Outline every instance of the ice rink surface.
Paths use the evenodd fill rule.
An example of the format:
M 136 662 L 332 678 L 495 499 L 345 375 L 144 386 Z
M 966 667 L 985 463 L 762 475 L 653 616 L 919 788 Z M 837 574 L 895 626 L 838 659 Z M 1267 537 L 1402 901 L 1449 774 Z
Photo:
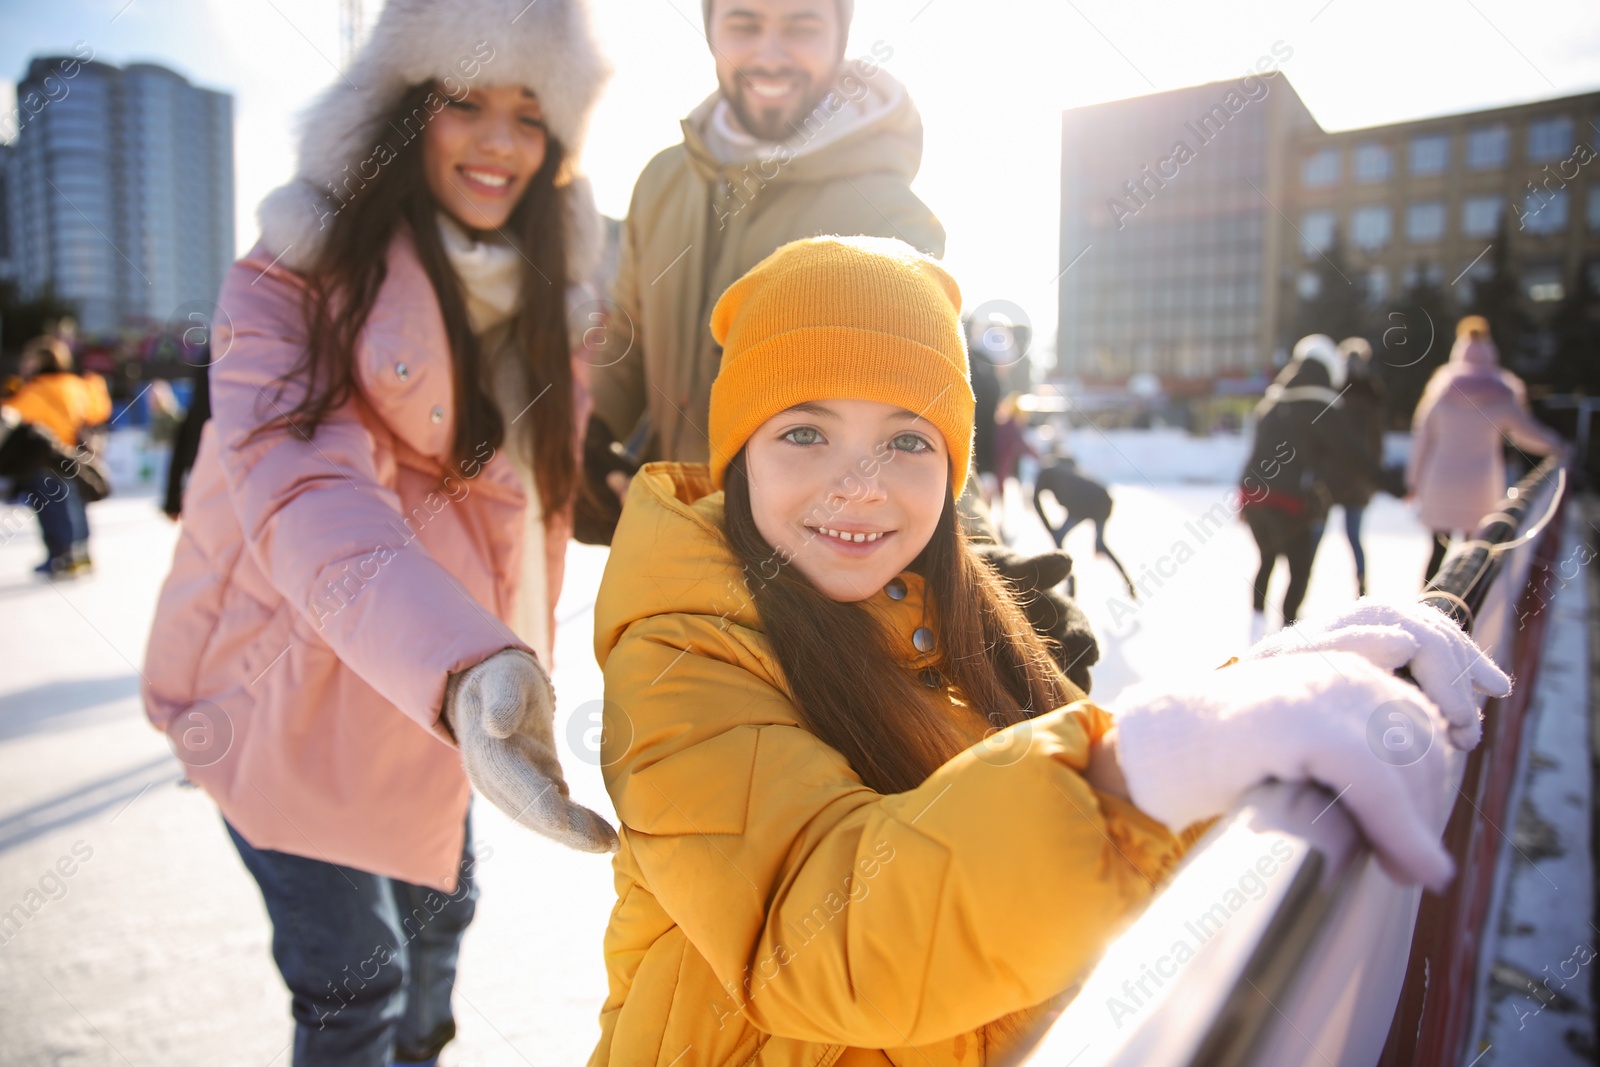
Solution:
M 93 506 L 95 575 L 69 584 L 45 585 L 30 574 L 42 553 L 29 526 L 0 546 L 0 910 L 43 900 L 0 944 L 0 1064 L 286 1067 L 291 1030 L 287 995 L 268 956 L 269 930 L 260 897 L 229 842 L 214 805 L 198 790 L 179 787 L 183 769 L 142 715 L 137 688 L 150 619 L 177 533 L 149 496 L 129 492 Z M 516 827 L 481 799 L 474 808 L 482 894 L 477 918 L 465 940 L 456 1000 L 460 1036 L 445 1061 L 476 1065 L 570 1065 L 584 1062 L 598 1034 L 596 1017 L 606 989 L 600 943 L 613 895 L 608 861 L 564 850 Z M 1152 485 L 1143 481 L 1112 486 L 1117 508 L 1107 527 L 1108 541 L 1147 594 L 1134 604 L 1108 561 L 1093 559 L 1093 533 L 1085 524 L 1065 544 L 1075 558 L 1079 598 L 1102 640 L 1093 696 L 1107 703 L 1136 680 L 1211 669 L 1248 645 L 1254 549 L 1244 525 L 1232 517 L 1229 485 Z M 563 757 L 574 796 L 610 816 L 611 810 L 581 716 L 602 693 L 591 645 L 592 605 L 607 551 L 573 544 L 560 608 L 555 679 L 561 705 L 557 736 L 578 741 Z M 1428 549 L 1426 535 L 1402 503 L 1380 496 L 1366 514 L 1371 590 L 1401 597 L 1417 590 Z M 1336 606 L 1355 597 L 1353 565 L 1337 510 L 1318 555 L 1305 613 Z M 1017 547 L 1048 549 L 1049 537 L 1013 489 L 1007 512 Z M 1279 573 L 1270 600 L 1282 597 Z

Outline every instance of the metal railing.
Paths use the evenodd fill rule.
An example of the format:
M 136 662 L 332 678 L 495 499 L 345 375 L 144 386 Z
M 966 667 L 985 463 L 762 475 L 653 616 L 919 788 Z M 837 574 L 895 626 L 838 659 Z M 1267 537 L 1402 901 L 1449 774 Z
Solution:
M 1473 775 L 1491 746 L 1507 744 L 1493 705 L 1486 710 L 1485 742 L 1472 754 L 1450 753 L 1451 823 L 1440 828 L 1461 872 L 1445 899 L 1429 895 L 1419 923 L 1420 888 L 1397 886 L 1381 871 L 1354 824 L 1331 792 L 1310 783 L 1269 783 L 1255 789 L 1199 842 L 1141 915 L 1112 944 L 1064 1009 L 1010 1062 L 1063 1067 L 1217 1067 L 1232 1065 L 1373 1067 L 1378 1061 L 1452 1063 L 1451 1056 L 1412 1060 L 1433 1028 L 1454 1039 L 1438 1047 L 1465 1047 L 1459 1009 L 1442 1019 L 1440 1000 L 1472 997 L 1472 991 L 1440 983 L 1440 951 L 1467 957 L 1455 970 L 1477 971 L 1477 944 L 1448 945 L 1465 915 L 1482 924 L 1482 907 L 1460 905 L 1457 898 L 1482 896 L 1480 865 L 1460 828 L 1474 818 Z M 1477 635 L 1505 667 L 1511 654 L 1510 615 L 1521 600 L 1534 559 L 1564 490 L 1564 472 L 1550 459 L 1520 482 L 1472 537 L 1452 551 L 1423 598 Z M 1525 707 L 1528 678 L 1518 679 Z

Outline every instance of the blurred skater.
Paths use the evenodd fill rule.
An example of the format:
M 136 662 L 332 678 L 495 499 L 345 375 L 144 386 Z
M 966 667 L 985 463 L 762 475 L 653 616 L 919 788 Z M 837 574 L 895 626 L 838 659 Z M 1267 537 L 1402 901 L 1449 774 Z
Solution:
M 77 457 L 88 428 L 105 422 L 111 415 L 111 401 L 105 381 L 98 374 L 75 374 L 71 351 L 65 339 L 47 335 L 30 343 L 23 355 L 23 384 L 4 404 L 22 421 L 46 430 L 60 446 L 66 466 L 59 470 L 38 465 L 17 479 L 18 499 L 35 510 L 47 557 L 34 571 L 48 578 L 78 577 L 92 570 L 88 547 L 90 535 L 84 490 L 76 475 L 82 463 Z
M 1470 534 L 1503 498 L 1506 488 L 1503 441 L 1524 452 L 1542 456 L 1564 448 L 1563 440 L 1552 430 L 1537 422 L 1528 411 L 1524 385 L 1520 378 L 1499 366 L 1499 357 L 1484 317 L 1474 315 L 1461 319 L 1448 363 L 1436 370 L 1426 386 L 1413 418 L 1413 446 L 1406 473 L 1406 486 L 1418 503 L 1420 519 L 1435 535 L 1424 581 L 1431 580 L 1442 565 L 1453 532 Z
M 1063 457 L 1042 465 L 1036 477 L 1033 498 L 1036 511 L 1059 549 L 1070 530 L 1083 521 L 1089 521 L 1094 527 L 1096 553 L 1105 556 L 1117 570 L 1126 585 L 1130 599 L 1138 600 L 1137 591 L 1122 564 L 1106 543 L 1104 529 L 1113 507 L 1112 497 L 1103 485 L 1078 473 L 1074 459 Z M 1060 526 L 1052 525 L 1041 500 L 1047 492 L 1068 515 Z M 1075 595 L 1075 577 L 1069 579 L 1069 595 Z
M 1007 543 L 1013 539 L 1005 527 L 1005 493 L 1007 482 L 1017 479 L 1020 462 L 1024 454 L 1041 463 L 1041 455 L 1026 438 L 1023 421 L 1018 412 L 1016 394 L 1011 394 L 1001 401 L 996 410 L 994 420 L 994 438 L 993 497 L 990 505 L 991 517 Z
M 1258 617 L 1254 627 L 1261 630 L 1269 581 L 1280 556 L 1288 563 L 1289 579 L 1282 607 L 1283 625 L 1293 625 L 1297 619 L 1328 510 L 1327 482 L 1332 472 L 1366 478 L 1387 492 L 1399 493 L 1398 475 L 1384 472 L 1379 458 L 1352 431 L 1340 394 L 1346 383 L 1346 361 L 1330 337 L 1318 333 L 1302 338 L 1295 346 L 1293 357 L 1257 407 L 1254 445 L 1240 484 L 1243 517 L 1257 543 L 1261 561 L 1253 585 L 1253 609 Z
M 1382 458 L 1383 452 L 1385 389 L 1371 367 L 1372 347 L 1363 337 L 1352 337 L 1340 342 L 1339 353 L 1344 357 L 1348 381 L 1342 396 L 1343 408 L 1352 433 L 1371 455 Z M 1378 486 L 1377 482 L 1357 464 L 1334 462 L 1327 469 L 1327 484 L 1332 503 L 1340 506 L 1344 514 L 1344 528 L 1354 559 L 1358 597 L 1367 594 L 1366 556 L 1361 537 L 1364 512 Z

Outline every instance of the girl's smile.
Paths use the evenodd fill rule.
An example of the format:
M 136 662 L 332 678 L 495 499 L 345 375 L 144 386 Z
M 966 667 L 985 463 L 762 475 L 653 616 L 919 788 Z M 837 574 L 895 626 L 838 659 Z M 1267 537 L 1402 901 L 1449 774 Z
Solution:
M 777 552 L 828 597 L 845 603 L 869 598 L 915 559 L 932 536 L 948 492 L 949 453 L 941 432 L 918 414 L 885 402 L 857 399 L 830 399 L 796 405 L 765 421 L 748 440 L 747 451 L 752 516 L 759 532 Z

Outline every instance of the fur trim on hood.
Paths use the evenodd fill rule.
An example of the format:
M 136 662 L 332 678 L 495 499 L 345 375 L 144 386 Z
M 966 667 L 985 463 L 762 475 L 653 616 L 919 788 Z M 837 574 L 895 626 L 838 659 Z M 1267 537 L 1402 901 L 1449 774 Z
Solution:
M 1294 347 L 1293 356 L 1294 361 L 1313 361 L 1321 364 L 1326 370 L 1330 385 L 1336 391 L 1343 388 L 1347 375 L 1345 357 L 1330 337 L 1324 334 L 1314 334 L 1301 338 Z
M 300 115 L 296 177 L 264 198 L 257 211 L 264 244 L 290 268 L 303 271 L 316 260 L 330 215 L 339 207 L 333 191 L 362 181 L 360 169 L 393 135 L 379 127 L 380 120 L 410 86 L 437 78 L 454 95 L 465 89 L 522 84 L 537 93 L 550 134 L 565 146 L 569 174 L 561 178 L 571 281 L 585 280 L 598 268 L 603 238 L 589 183 L 576 175 L 590 115 L 612 70 L 593 33 L 587 0 L 389 0 L 353 63 Z

